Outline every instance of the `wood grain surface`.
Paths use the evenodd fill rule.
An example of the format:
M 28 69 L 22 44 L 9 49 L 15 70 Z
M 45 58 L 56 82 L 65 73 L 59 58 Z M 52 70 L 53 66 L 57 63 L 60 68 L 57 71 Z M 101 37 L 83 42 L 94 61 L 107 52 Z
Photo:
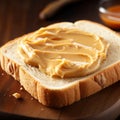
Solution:
M 0 119 L 4 120 L 5 119 L 10 119 L 14 120 L 19 119 L 31 119 L 29 118 L 36 119 L 54 119 L 63 120 L 61 119 L 68 120 L 74 119 L 89 120 L 113 120 L 117 118 L 120 114 L 120 82 L 118 82 L 111 86 L 87 98 L 83 99 L 78 102 L 77 102 L 70 106 L 59 109 L 49 108 L 44 106 L 39 103 L 24 90 L 25 89 L 21 90 L 22 86 L 10 76 L 8 75 L 0 68 Z M 40 28 L 41 27 L 57 22 L 66 21 L 74 21 L 82 19 L 86 19 L 102 23 L 100 19 L 99 20 L 98 9 L 98 4 L 99 0 L 81 0 L 75 3 L 69 5 L 65 7 L 54 16 L 51 18 L 47 20 L 40 20 L 38 16 L 39 16 L 40 11 L 49 3 L 54 0 L 0 0 L 0 45 L 2 45 L 8 41 L 13 39 L 24 34 L 31 32 Z M 16 92 L 20 93 L 22 98 L 20 99 L 16 99 L 11 95 Z

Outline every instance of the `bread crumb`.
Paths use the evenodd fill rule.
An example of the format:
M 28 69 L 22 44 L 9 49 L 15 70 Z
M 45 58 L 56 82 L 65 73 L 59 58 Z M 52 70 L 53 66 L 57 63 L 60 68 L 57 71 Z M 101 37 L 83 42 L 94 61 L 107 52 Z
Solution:
M 21 98 L 21 94 L 20 94 L 16 92 L 17 93 L 14 93 L 11 95 L 17 99 L 20 99 Z
M 20 90 L 23 90 L 23 87 L 20 87 Z

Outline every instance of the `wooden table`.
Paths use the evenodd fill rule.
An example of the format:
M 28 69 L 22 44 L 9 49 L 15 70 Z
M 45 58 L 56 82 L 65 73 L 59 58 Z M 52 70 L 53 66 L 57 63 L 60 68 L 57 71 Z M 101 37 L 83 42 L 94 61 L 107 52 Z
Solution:
M 0 119 L 4 120 L 5 119 L 28 119 L 33 118 L 38 120 L 39 119 L 56 119 L 60 120 L 65 119 L 71 120 L 69 119 L 96 120 L 102 120 L 100 119 L 109 120 L 114 120 L 120 113 L 120 82 L 117 83 L 109 87 L 98 93 L 73 104 L 73 105 L 59 109 L 49 108 L 44 106 L 37 102 L 37 100 L 33 99 L 24 89 L 20 90 L 21 87 L 18 82 L 4 72 L 3 72 L 0 67 Z M 67 21 L 74 21 L 82 19 L 86 19 L 94 21 L 101 23 L 101 20 L 99 19 L 98 10 L 97 11 L 98 5 L 99 0 L 82 0 L 78 2 L 69 5 L 65 7 L 60 11 L 53 17 L 48 20 L 40 20 L 38 17 L 40 11 L 49 3 L 54 0 L 0 0 L 0 45 L 2 45 L 8 41 L 14 38 L 33 31 L 39 29 L 39 28 L 56 22 Z M 22 96 L 23 99 L 18 100 L 11 96 L 15 92 L 19 92 Z

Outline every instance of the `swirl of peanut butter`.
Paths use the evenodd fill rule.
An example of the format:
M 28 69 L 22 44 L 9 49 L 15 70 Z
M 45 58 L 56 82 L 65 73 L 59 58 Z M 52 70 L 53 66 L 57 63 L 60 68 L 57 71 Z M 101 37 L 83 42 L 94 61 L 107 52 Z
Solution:
M 21 40 L 19 41 L 18 50 L 18 51 L 20 55 L 23 59 L 25 63 L 39 68 L 40 71 L 52 77 L 61 77 L 59 78 L 76 77 L 85 76 L 97 70 L 100 66 L 103 60 L 106 59 L 107 52 L 109 45 L 106 41 L 99 37 L 95 35 L 85 32 L 78 30 L 80 29 L 74 28 L 76 29 L 72 28 L 50 27 L 44 27 L 46 28 L 42 28 L 28 36 L 26 36 Z

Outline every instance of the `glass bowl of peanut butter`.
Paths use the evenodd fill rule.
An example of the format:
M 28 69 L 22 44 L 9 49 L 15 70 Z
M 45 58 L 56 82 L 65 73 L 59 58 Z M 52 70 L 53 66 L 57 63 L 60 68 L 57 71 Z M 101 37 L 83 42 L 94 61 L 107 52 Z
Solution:
M 113 29 L 120 29 L 120 0 L 100 0 L 99 7 L 99 15 L 104 24 Z

